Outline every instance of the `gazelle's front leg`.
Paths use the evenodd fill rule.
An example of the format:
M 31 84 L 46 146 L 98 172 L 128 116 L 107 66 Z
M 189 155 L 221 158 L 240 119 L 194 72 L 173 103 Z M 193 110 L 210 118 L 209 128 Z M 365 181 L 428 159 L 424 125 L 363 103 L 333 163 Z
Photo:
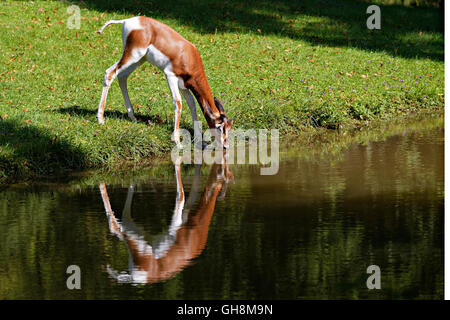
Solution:
M 201 144 L 202 135 L 200 125 L 200 123 L 197 118 L 196 104 L 194 98 L 188 89 L 183 89 L 181 91 L 189 107 L 191 114 L 193 122 L 194 130 L 194 144 L 197 146 L 202 147 Z
M 181 116 L 182 106 L 181 97 L 178 86 L 178 77 L 174 75 L 171 71 L 166 72 L 166 77 L 172 96 L 174 107 L 174 113 L 175 111 L 174 120 L 174 126 L 173 139 L 177 145 L 178 148 L 182 148 L 180 141 L 179 125 Z
M 169 232 L 172 236 L 176 236 L 177 231 L 183 223 L 182 215 L 185 201 L 185 197 L 184 192 L 181 176 L 181 164 L 175 164 L 175 173 L 177 188 L 176 202 L 171 224 L 169 228 Z

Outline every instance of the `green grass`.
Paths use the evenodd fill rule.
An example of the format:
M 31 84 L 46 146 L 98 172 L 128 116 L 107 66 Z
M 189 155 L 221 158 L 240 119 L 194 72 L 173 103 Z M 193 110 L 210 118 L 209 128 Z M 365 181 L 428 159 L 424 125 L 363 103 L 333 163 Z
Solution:
M 107 20 L 146 15 L 168 24 L 197 46 L 202 56 L 209 82 L 214 94 L 222 100 L 230 117 L 235 116 L 235 128 L 278 128 L 283 135 L 294 135 L 319 128 L 350 128 L 372 121 L 389 121 L 418 113 L 442 114 L 444 107 L 443 17 L 439 9 L 380 5 L 382 17 L 382 30 L 367 30 L 366 25 L 368 3 L 343 1 L 188 1 L 120 1 L 73 1 L 81 7 L 81 29 L 67 28 L 69 2 L 41 1 L 28 2 L 8 1 L 0 3 L 1 44 L 0 65 L 0 181 L 93 167 L 120 167 L 127 161 L 138 162 L 171 150 L 170 136 L 173 129 L 173 108 L 168 87 L 162 72 L 146 63 L 129 77 L 129 94 L 139 120 L 137 124 L 128 119 L 119 88 L 115 81 L 109 92 L 104 126 L 98 125 L 95 117 L 105 70 L 120 58 L 122 48 L 120 29 L 117 25 L 108 27 L 101 36 L 95 33 Z M 180 126 L 192 130 L 190 114 L 185 104 Z

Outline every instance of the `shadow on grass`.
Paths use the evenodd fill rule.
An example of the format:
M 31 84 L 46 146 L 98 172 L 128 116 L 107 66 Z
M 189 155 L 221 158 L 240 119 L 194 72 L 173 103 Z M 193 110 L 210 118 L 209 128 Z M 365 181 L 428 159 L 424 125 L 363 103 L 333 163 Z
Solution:
M 0 120 L 0 182 L 13 179 L 17 177 L 35 176 L 56 173 L 69 169 L 79 169 L 84 167 L 85 163 L 85 157 L 82 151 L 69 143 L 69 142 L 54 135 L 43 131 L 31 125 L 10 120 Z
M 83 117 L 88 116 L 96 116 L 98 110 L 93 110 L 82 108 L 77 105 L 73 105 L 75 106 L 61 108 L 56 111 L 63 114 L 69 114 L 72 116 L 79 116 Z M 158 115 L 142 115 L 135 113 L 135 116 L 138 122 L 143 122 L 147 123 L 149 122 L 153 123 L 160 124 L 164 122 L 162 118 Z M 106 110 L 104 113 L 105 118 L 116 118 L 123 119 L 131 121 L 127 113 L 118 111 L 110 111 Z
M 396 5 L 379 5 L 381 12 L 381 30 L 367 30 L 366 21 L 369 16 L 365 11 L 370 4 L 358 1 L 336 0 L 280 0 L 276 1 L 258 0 L 167 0 L 163 1 L 117 0 L 84 0 L 77 2 L 83 6 L 103 12 L 120 12 L 130 16 L 143 15 L 159 19 L 174 19 L 200 33 L 229 32 L 257 32 L 258 28 L 263 36 L 272 34 L 299 40 L 304 40 L 314 45 L 323 45 L 337 47 L 353 47 L 370 51 L 385 51 L 391 54 L 409 58 L 427 58 L 444 61 L 443 35 L 444 17 L 442 8 L 415 8 Z M 434 36 L 426 35 L 425 32 L 435 32 Z

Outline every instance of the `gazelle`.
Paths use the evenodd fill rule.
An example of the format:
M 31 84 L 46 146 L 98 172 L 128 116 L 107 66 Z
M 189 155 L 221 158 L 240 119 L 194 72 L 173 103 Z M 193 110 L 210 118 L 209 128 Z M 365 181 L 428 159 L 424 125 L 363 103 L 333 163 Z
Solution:
M 195 211 L 190 212 L 198 196 L 198 183 L 200 172 L 200 165 L 196 166 L 195 176 L 189 196 L 186 202 L 181 177 L 180 164 L 175 164 L 175 172 L 177 184 L 177 193 L 174 212 L 167 233 L 161 236 L 150 245 L 145 241 L 143 232 L 134 223 L 131 217 L 131 206 L 134 190 L 133 184 L 129 187 L 121 222 L 116 217 L 112 210 L 105 184 L 100 184 L 100 190 L 108 220 L 110 232 L 126 243 L 130 254 L 130 267 L 129 274 L 119 273 L 108 266 L 106 271 L 120 283 L 154 283 L 170 279 L 187 266 L 204 250 L 206 244 L 210 222 L 215 208 L 216 200 L 225 196 L 227 185 L 233 176 L 226 163 L 213 165 L 205 188 L 199 204 Z
M 104 124 L 104 112 L 108 91 L 113 80 L 117 77 L 123 96 L 129 117 L 134 121 L 136 120 L 127 90 L 127 77 L 146 60 L 161 70 L 165 74 L 172 96 L 175 113 L 173 139 L 179 147 L 180 145 L 179 125 L 182 107 L 180 91 L 183 95 L 189 107 L 194 124 L 194 131 L 196 135 L 200 133 L 197 117 L 195 101 L 191 93 L 192 92 L 200 106 L 210 129 L 218 129 L 220 133 L 220 142 L 224 148 L 228 148 L 228 132 L 232 125 L 232 120 L 226 117 L 223 105 L 217 98 L 213 98 L 206 76 L 200 54 L 194 45 L 168 26 L 151 18 L 141 16 L 122 20 L 110 20 L 97 32 L 101 34 L 106 27 L 111 24 L 123 24 L 122 29 L 123 53 L 119 61 L 106 70 L 101 98 L 98 109 L 97 117 L 100 124 Z

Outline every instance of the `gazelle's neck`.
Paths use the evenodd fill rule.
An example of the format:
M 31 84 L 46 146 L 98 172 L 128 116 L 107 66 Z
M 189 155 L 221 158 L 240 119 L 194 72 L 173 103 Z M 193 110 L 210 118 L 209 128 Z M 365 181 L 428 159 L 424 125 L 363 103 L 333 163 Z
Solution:
M 189 90 L 190 89 L 194 95 L 201 108 L 205 118 L 210 128 L 215 128 L 216 123 L 220 118 L 220 113 L 214 101 L 208 81 L 204 72 L 195 79 L 196 80 L 191 82 Z M 212 112 L 212 115 L 208 110 L 209 108 Z

